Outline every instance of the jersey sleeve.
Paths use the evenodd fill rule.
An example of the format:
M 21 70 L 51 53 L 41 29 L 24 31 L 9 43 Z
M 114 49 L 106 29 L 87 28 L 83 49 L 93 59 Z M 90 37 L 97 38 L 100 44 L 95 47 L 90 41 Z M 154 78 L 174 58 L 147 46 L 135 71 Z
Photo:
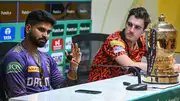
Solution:
M 103 49 L 110 57 L 114 59 L 115 57 L 125 54 L 127 54 L 125 49 L 125 45 L 123 41 L 121 40 L 107 40 L 104 45 L 103 48 Z
M 53 89 L 59 88 L 59 87 L 63 86 L 64 82 L 64 79 L 61 75 L 60 70 L 59 72 L 57 64 L 53 58 L 49 56 L 50 58 L 51 65 L 50 69 L 51 67 L 50 74 L 50 83 Z
M 26 95 L 27 90 L 26 92 L 25 78 L 24 69 L 25 65 L 24 61 L 21 56 L 17 53 L 12 53 L 14 54 L 10 54 L 6 55 L 4 59 L 2 64 L 3 64 L 4 77 L 5 89 L 8 96 L 9 97 L 15 97 L 23 95 Z

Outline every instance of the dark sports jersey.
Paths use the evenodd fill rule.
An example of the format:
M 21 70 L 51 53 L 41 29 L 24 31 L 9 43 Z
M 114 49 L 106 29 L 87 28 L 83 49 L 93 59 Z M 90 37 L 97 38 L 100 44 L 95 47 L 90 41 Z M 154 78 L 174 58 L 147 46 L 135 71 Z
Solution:
M 121 66 L 116 62 L 115 58 L 118 56 L 125 54 L 129 56 L 132 60 L 136 62 L 140 62 L 142 58 L 142 56 L 145 56 L 146 54 L 146 49 L 144 37 L 140 37 L 139 41 L 141 42 L 141 46 L 140 48 L 137 44 L 136 46 L 138 46 L 130 52 L 130 50 L 127 45 L 122 36 L 123 34 L 121 36 L 120 32 L 121 31 L 118 31 L 114 33 L 108 36 L 108 37 L 99 50 L 97 54 L 94 59 L 92 64 L 97 66 L 92 66 L 90 70 L 90 72 L 88 80 L 90 82 L 94 81 L 101 80 L 118 76 L 123 75 L 128 73 L 128 71 L 122 68 L 118 67 L 112 67 L 115 66 Z M 103 65 L 109 65 L 107 66 L 101 66 Z M 121 33 L 125 33 L 123 32 L 121 32 Z
M 38 51 L 39 62 L 34 56 L 33 56 L 29 54 L 25 48 L 24 48 L 22 43 L 20 43 L 9 51 L 6 55 L 3 62 L 3 72 L 4 72 L 3 76 L 6 93 L 7 93 L 8 97 L 13 97 L 18 96 L 35 93 L 46 91 L 50 90 L 51 87 L 54 88 L 61 85 L 64 80 L 64 78 L 63 78 L 58 70 L 56 62 L 55 62 L 51 56 L 45 53 Z

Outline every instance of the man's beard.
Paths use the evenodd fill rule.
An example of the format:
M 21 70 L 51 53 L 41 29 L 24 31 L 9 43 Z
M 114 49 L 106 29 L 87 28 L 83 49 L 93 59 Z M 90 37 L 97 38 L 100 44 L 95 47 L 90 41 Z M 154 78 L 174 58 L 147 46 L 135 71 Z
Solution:
M 30 42 L 38 47 L 40 47 L 40 48 L 45 46 L 45 45 L 47 41 L 46 37 L 41 37 L 43 38 L 36 39 L 35 35 L 34 37 L 32 33 L 27 33 L 29 34 L 29 38 Z

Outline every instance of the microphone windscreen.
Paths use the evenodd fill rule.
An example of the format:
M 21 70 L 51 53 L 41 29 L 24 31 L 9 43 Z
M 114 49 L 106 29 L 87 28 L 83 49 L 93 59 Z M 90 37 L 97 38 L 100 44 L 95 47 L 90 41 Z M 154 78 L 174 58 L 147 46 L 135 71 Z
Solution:
M 134 76 L 137 76 L 138 75 L 136 71 L 137 69 L 139 73 L 141 70 L 140 68 L 136 67 L 131 67 L 127 70 L 131 73 L 133 73 Z M 136 69 L 136 70 L 135 71 L 135 69 Z
M 67 55 L 67 60 L 71 61 L 73 57 L 71 56 L 73 55 Z

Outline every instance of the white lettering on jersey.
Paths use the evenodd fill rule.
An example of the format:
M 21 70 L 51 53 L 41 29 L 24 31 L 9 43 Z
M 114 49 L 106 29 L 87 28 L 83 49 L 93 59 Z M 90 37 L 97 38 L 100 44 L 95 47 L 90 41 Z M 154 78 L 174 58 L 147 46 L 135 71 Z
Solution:
M 40 78 L 35 78 L 34 81 L 33 85 L 34 87 L 38 87 L 41 81 L 40 82 Z
M 41 78 L 36 78 L 28 77 L 27 80 L 27 86 L 40 87 L 42 87 Z M 46 77 L 45 80 L 45 86 L 48 86 L 46 87 L 50 86 L 50 84 L 49 77 Z
M 32 77 L 28 77 L 27 80 L 27 86 L 32 86 L 33 84 L 33 78 Z
M 50 86 L 49 77 L 48 77 L 46 78 L 45 79 L 45 86 Z

